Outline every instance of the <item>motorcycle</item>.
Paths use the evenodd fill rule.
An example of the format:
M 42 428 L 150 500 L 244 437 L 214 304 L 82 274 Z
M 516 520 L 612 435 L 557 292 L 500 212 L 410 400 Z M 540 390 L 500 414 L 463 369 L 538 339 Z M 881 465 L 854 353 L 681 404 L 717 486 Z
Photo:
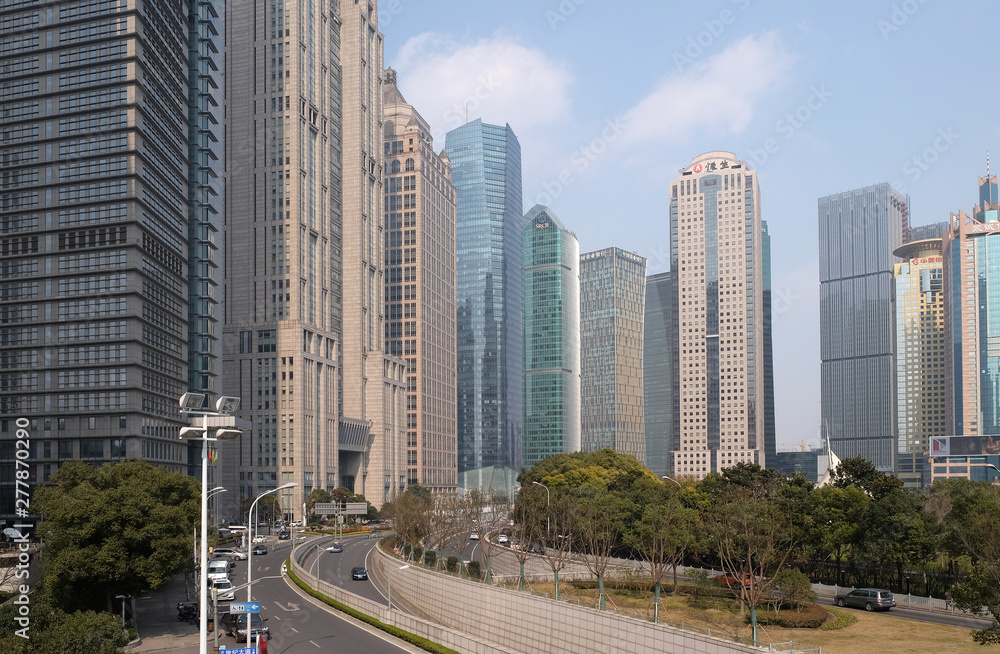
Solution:
M 198 619 L 198 606 L 192 602 L 181 602 L 177 604 L 178 616 L 178 621 L 192 621 Z

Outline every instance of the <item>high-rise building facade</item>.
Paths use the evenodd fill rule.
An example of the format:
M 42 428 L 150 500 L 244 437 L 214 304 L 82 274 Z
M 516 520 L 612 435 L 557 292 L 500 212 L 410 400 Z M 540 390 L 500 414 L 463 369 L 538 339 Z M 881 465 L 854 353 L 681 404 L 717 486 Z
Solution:
M 429 125 L 412 106 L 407 103 L 397 87 L 395 70 L 387 69 L 383 87 L 383 114 L 385 171 L 385 273 L 386 285 L 385 352 L 407 361 L 407 484 L 420 484 L 435 493 L 457 491 L 456 391 L 455 190 L 452 184 L 450 163 L 445 152 L 435 154 Z
M 642 463 L 646 461 L 643 395 L 643 331 L 646 271 L 646 258 L 615 247 L 581 254 L 580 267 L 581 305 L 581 343 L 582 449 L 589 452 L 610 447 L 619 452 L 633 455 Z
M 945 406 L 947 369 L 945 363 L 944 301 L 942 243 L 941 237 L 911 242 L 900 247 L 893 254 L 902 261 L 894 265 L 894 318 L 896 379 L 896 461 L 894 472 L 910 490 L 919 490 L 923 485 L 925 457 L 933 437 L 948 435 Z
M 524 466 L 529 467 L 550 456 L 581 450 L 580 273 L 579 245 L 576 235 L 563 224 L 548 207 L 537 205 L 526 214 L 523 232 L 523 273 L 525 356 L 525 407 Z
M 946 395 L 946 421 L 950 436 L 1000 435 L 1000 294 L 991 291 L 1000 281 L 1000 250 L 993 252 L 1000 236 L 1000 204 L 997 197 L 997 176 L 979 178 L 979 200 L 971 216 L 962 211 L 951 216 L 950 229 L 944 234 L 942 243 L 945 296 L 944 314 L 946 379 L 949 385 Z
M 188 390 L 217 394 L 219 346 L 219 230 L 221 223 L 221 112 L 214 89 L 220 84 L 222 21 L 211 3 L 90 2 L 6 2 L 0 10 L 3 89 L 0 99 L 0 157 L 3 167 L 0 195 L 0 457 L 13 461 L 15 430 L 21 425 L 31 434 L 30 481 L 44 482 L 64 461 L 78 458 L 93 464 L 143 458 L 174 471 L 187 472 L 188 452 L 177 431 L 186 423 L 179 414 L 178 397 Z M 3 511 L 13 510 L 14 481 L 0 484 Z
M 893 267 L 896 261 L 893 252 L 908 239 L 908 199 L 884 183 L 821 198 L 818 202 L 819 226 L 821 389 L 822 433 L 840 459 L 860 456 L 872 462 L 880 471 L 891 472 L 896 448 L 894 437 L 895 414 L 894 343 L 892 300 Z
M 643 348 L 644 429 L 646 442 L 646 466 L 658 476 L 673 474 L 670 453 L 673 449 L 672 410 L 672 371 L 674 364 L 672 342 L 673 327 L 672 322 L 671 275 L 670 271 L 647 276 L 646 282 L 644 316 Z
M 242 396 L 241 416 L 254 422 L 254 430 L 240 450 L 241 497 L 249 497 L 291 481 L 299 484 L 279 495 L 287 516 L 301 517 L 304 500 L 313 489 L 346 486 L 379 506 L 405 487 L 405 361 L 384 355 L 384 305 L 383 142 L 381 119 L 382 35 L 378 32 L 376 3 L 297 4 L 232 0 L 227 4 L 226 109 L 227 117 L 225 331 L 225 385 L 227 394 Z
M 520 471 L 524 430 L 524 354 L 521 276 L 522 256 L 522 189 L 520 144 L 510 126 L 489 125 L 476 120 L 451 131 L 446 135 L 446 151 L 452 166 L 452 181 L 456 189 L 457 315 L 457 393 L 458 473 L 490 466 L 504 466 Z
M 759 185 L 756 174 L 732 152 L 712 151 L 696 157 L 671 186 L 670 203 L 671 258 L 674 322 L 673 420 L 675 437 L 671 454 L 674 474 L 698 478 L 742 462 L 765 464 L 767 403 L 766 376 L 769 332 L 765 331 L 765 277 L 764 236 Z

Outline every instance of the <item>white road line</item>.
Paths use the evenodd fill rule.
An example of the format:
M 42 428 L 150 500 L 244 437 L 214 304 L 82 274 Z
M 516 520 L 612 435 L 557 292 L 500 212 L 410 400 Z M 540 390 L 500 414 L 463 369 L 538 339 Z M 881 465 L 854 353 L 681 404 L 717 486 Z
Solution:
M 313 641 L 308 641 L 312 644 L 318 648 L 321 648 L 321 646 L 315 642 Z
M 288 628 L 296 633 L 299 633 L 299 631 L 293 627 L 290 627 Z

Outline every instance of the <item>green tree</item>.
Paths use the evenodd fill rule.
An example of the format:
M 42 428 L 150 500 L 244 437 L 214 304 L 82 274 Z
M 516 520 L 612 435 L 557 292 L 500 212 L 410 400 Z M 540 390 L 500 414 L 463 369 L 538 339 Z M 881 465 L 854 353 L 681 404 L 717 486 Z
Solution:
M 383 513 L 391 522 L 398 536 L 407 544 L 414 546 L 420 545 L 430 532 L 434 504 L 432 498 L 421 493 L 413 493 L 408 489 L 383 507 Z
M 893 577 L 897 588 L 902 586 L 906 570 L 915 569 L 922 566 L 931 559 L 935 551 L 937 527 L 931 516 L 924 511 L 920 496 L 895 488 L 869 503 L 861 517 L 853 539 L 851 561 L 866 571 L 874 573 L 878 579 Z
M 609 448 L 591 452 L 576 452 L 569 454 L 559 454 L 547 458 L 521 473 L 517 479 L 523 488 L 535 481 L 543 483 L 552 490 L 562 487 L 577 489 L 582 488 L 618 490 L 625 491 L 640 477 L 646 477 L 654 481 L 659 481 L 657 477 L 640 463 L 634 456 L 620 453 Z
M 621 540 L 625 531 L 624 522 L 635 510 L 633 505 L 619 493 L 603 489 L 584 488 L 576 500 L 576 516 L 574 522 L 574 547 L 582 548 L 583 559 L 589 571 L 597 579 L 600 597 L 600 608 L 604 611 L 606 604 L 606 597 L 604 589 L 604 579 L 614 550 Z
M 164 587 L 174 575 L 190 567 L 193 531 L 200 512 L 200 487 L 193 478 L 177 473 L 172 473 L 143 461 L 128 461 L 95 468 L 80 461 L 69 461 L 51 477 L 51 484 L 35 490 L 33 505 L 42 517 L 38 532 L 49 534 L 42 555 L 43 578 L 55 602 L 63 609 L 112 609 L 112 599 L 116 594 L 137 595 Z
M 838 572 L 844 564 L 862 517 L 871 500 L 863 490 L 856 486 L 838 487 L 831 485 L 826 485 L 813 490 L 806 500 L 804 513 L 807 519 L 807 531 L 809 536 L 805 541 L 810 558 L 817 561 L 826 561 L 832 559 Z M 838 578 L 838 583 L 843 582 Z
M 17 634 L 16 630 L 21 628 L 15 621 L 18 607 L 9 602 L 0 608 L 0 650 L 6 654 L 121 654 L 129 641 L 128 633 L 123 629 L 118 618 L 111 614 L 86 611 L 67 613 L 55 606 L 46 592 L 42 590 L 31 595 L 30 629 L 28 641 Z
M 878 471 L 871 462 L 861 457 L 855 457 L 842 460 L 834 471 L 832 477 L 834 486 L 841 488 L 856 486 L 860 488 L 872 498 L 877 500 L 893 491 L 903 488 L 903 482 L 893 475 Z
M 776 613 L 784 605 L 788 605 L 799 610 L 804 603 L 815 601 L 816 593 L 812 590 L 812 586 L 808 576 L 796 568 L 786 568 L 781 570 L 774 575 L 773 591 L 771 595 L 771 603 Z

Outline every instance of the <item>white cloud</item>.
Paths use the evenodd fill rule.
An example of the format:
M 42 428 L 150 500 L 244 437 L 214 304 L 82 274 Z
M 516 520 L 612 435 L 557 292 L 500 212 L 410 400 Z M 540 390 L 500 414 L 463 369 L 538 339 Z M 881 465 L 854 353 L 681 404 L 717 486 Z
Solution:
M 400 49 L 395 60 L 386 63 L 398 71 L 398 83 L 403 94 L 430 124 L 436 139 L 443 138 L 444 133 L 466 123 L 466 108 L 470 119 L 482 118 L 486 122 L 503 125 L 508 122 L 518 135 L 535 127 L 568 118 L 570 102 L 568 92 L 571 76 L 566 66 L 552 60 L 540 50 L 527 47 L 500 33 L 473 43 L 459 43 L 446 36 L 429 32 L 412 37 Z
M 699 130 L 707 130 L 709 137 L 724 137 L 741 132 L 751 123 L 756 103 L 787 80 L 795 58 L 783 48 L 775 31 L 746 37 L 732 44 L 719 54 L 694 62 L 687 71 L 663 79 L 655 90 L 624 114 L 627 128 L 621 140 L 622 144 L 648 143 L 656 145 L 683 140 Z

